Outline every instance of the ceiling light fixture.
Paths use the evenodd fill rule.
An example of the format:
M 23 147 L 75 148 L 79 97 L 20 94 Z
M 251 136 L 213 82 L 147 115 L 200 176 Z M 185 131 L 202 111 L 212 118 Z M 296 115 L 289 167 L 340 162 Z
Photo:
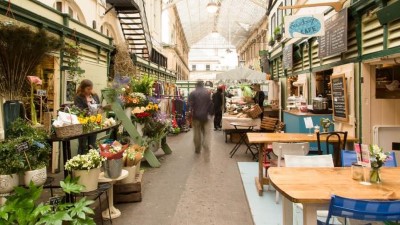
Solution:
M 210 1 L 207 5 L 206 10 L 207 8 L 208 13 L 209 13 L 213 14 L 217 12 L 219 8 L 219 6 L 216 2 L 212 1 Z

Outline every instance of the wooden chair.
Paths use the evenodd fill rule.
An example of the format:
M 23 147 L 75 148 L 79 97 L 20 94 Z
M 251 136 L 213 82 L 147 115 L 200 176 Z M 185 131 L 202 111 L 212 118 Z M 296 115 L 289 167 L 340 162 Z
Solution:
M 321 145 L 321 137 L 325 137 L 326 148 L 327 150 L 327 154 L 331 154 L 333 155 L 334 165 L 338 167 L 341 165 L 341 150 L 346 148 L 347 138 L 347 131 L 342 132 L 340 131 L 336 131 L 332 132 L 327 132 L 321 133 L 317 132 L 317 139 L 318 149 L 317 154 L 321 155 L 323 153 Z M 330 150 L 330 146 L 333 146 L 332 153 Z
M 307 155 L 309 151 L 309 143 L 306 142 L 302 143 L 283 143 L 275 142 L 273 143 L 272 144 L 272 149 L 274 154 L 277 155 L 277 160 L 272 160 L 271 162 L 272 166 L 283 167 L 285 166 L 284 156 L 292 155 L 296 155 L 303 156 Z M 279 196 L 280 196 L 278 191 L 276 191 L 276 203 L 279 203 Z

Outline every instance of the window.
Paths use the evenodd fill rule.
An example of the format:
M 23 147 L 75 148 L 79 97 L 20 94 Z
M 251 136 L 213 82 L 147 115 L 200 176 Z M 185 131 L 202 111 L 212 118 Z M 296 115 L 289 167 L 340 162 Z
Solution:
M 280 27 L 282 26 L 283 18 L 283 10 L 278 10 L 277 13 L 277 26 Z M 283 4 L 282 2 L 279 6 L 279 7 L 283 6 Z
M 271 34 L 272 38 L 274 36 L 274 32 L 276 25 L 276 16 L 274 13 L 271 18 L 271 25 L 270 23 L 271 30 Z
M 206 66 L 206 71 L 210 71 L 210 65 L 208 63 Z
M 74 19 L 74 13 L 72 8 L 70 7 L 68 7 L 68 13 L 72 19 L 73 17 Z
M 192 65 L 192 71 L 196 71 L 196 65 Z
M 103 25 L 101 25 L 100 30 L 100 31 L 103 35 L 104 28 Z
M 56 8 L 56 10 L 57 10 L 61 12 L 63 11 L 62 8 L 62 2 L 56 2 L 56 6 L 55 4 Z
M 285 5 L 287 6 L 291 6 L 293 3 L 293 1 L 291 0 L 285 0 Z M 292 9 L 286 9 L 285 11 L 285 15 L 291 15 L 292 13 Z

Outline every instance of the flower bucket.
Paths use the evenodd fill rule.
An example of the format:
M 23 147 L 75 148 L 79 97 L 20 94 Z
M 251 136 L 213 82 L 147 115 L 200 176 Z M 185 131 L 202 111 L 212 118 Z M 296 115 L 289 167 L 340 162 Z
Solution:
M 131 166 L 133 167 L 123 167 L 124 170 L 128 171 L 128 177 L 127 177 L 119 182 L 122 184 L 136 183 L 136 166 Z
M 73 177 L 80 177 L 77 183 L 84 186 L 82 192 L 90 192 L 98 189 L 98 180 L 100 172 L 100 168 L 94 168 L 96 169 L 86 170 L 74 170 L 72 171 Z
M 19 176 L 16 174 L 12 174 L 10 175 L 0 175 L 0 194 L 4 194 L 9 193 L 13 191 L 15 187 L 17 187 L 19 183 Z
M 136 123 L 137 132 L 138 132 L 141 137 L 143 137 L 143 132 L 144 124 Z
M 24 185 L 28 187 L 31 181 L 35 184 L 33 185 L 39 186 L 43 185 L 46 181 L 47 177 L 47 171 L 46 167 L 43 167 L 43 168 L 35 170 L 29 171 L 25 171 L 24 174 Z
M 153 153 L 157 152 L 160 148 L 161 144 L 160 145 L 160 141 L 152 141 L 149 143 L 148 150 L 149 150 L 153 152 Z
M 119 159 L 107 159 L 104 163 L 104 174 L 106 178 L 116 179 L 117 178 L 121 175 L 123 164 L 123 159 L 121 158 Z
M 131 119 L 132 115 L 132 107 L 127 107 L 127 109 L 126 107 L 124 111 L 126 116 L 130 119 Z

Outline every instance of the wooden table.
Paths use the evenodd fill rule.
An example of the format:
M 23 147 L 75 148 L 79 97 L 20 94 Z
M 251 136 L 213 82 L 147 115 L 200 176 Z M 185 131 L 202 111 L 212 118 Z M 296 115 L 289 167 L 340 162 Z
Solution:
M 264 145 L 272 144 L 274 142 L 284 142 L 288 143 L 301 142 L 317 142 L 317 135 L 315 134 L 310 135 L 303 133 L 247 133 L 248 139 L 250 144 L 260 144 L 259 159 L 259 176 L 255 180 L 258 191 L 261 197 L 263 193 L 263 185 L 269 185 L 269 179 L 264 175 L 263 168 L 263 153 L 262 148 L 263 150 Z M 347 142 L 353 142 L 357 141 L 356 137 L 347 136 Z M 332 136 L 331 141 L 335 140 Z M 325 139 L 321 139 L 321 141 L 325 141 Z
M 381 168 L 381 175 L 383 182 L 379 184 L 373 184 L 369 186 L 361 185 L 359 181 L 353 180 L 351 174 L 351 168 L 347 167 L 325 168 L 299 168 L 276 167 L 268 169 L 268 173 L 271 183 L 283 196 L 282 204 L 283 212 L 283 225 L 293 225 L 293 203 L 299 203 L 303 204 L 303 224 L 312 225 L 317 225 L 317 210 L 328 210 L 331 196 L 334 195 L 356 199 L 377 200 L 400 200 L 400 181 L 399 176 L 400 172 L 400 168 Z

